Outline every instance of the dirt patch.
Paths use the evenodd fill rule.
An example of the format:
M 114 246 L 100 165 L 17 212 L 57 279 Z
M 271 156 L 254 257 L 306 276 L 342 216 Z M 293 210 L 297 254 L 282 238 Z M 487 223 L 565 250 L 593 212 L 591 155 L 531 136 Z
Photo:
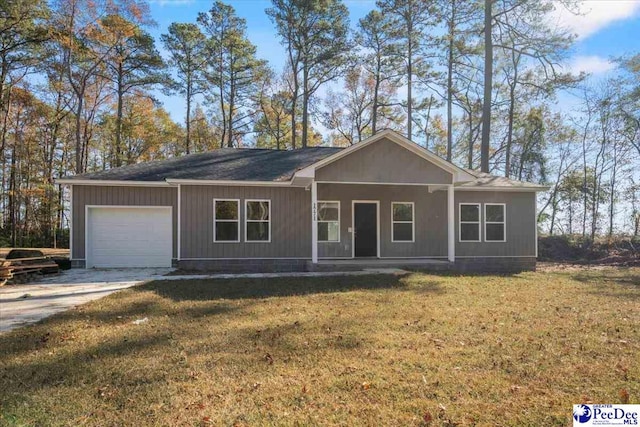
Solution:
M 52 256 L 69 257 L 69 249 L 59 248 L 0 248 L 0 258 L 4 258 L 12 249 L 21 249 L 38 250 L 42 251 L 45 256 Z
M 559 263 L 580 266 L 605 266 L 628 267 L 640 266 L 640 240 L 636 237 L 628 237 L 620 236 L 608 238 L 599 238 L 593 241 L 579 236 L 564 236 L 545 236 L 539 238 L 539 261 L 553 263 Z

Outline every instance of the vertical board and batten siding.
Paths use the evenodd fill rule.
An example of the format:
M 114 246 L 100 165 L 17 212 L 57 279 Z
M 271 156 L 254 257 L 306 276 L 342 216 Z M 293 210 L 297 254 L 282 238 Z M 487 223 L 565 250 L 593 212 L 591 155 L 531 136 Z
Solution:
M 435 164 L 419 156 L 394 142 L 387 139 L 382 139 L 316 170 L 316 181 L 349 182 L 397 183 L 430 184 L 452 184 L 453 175 Z
M 310 192 L 298 187 L 213 186 L 182 185 L 181 190 L 181 259 L 246 258 L 311 258 L 311 199 Z M 240 242 L 213 242 L 213 199 L 240 199 Z M 245 199 L 266 199 L 271 201 L 271 242 L 245 243 Z
M 380 257 L 385 258 L 418 257 L 447 257 L 447 218 L 446 191 L 438 191 L 429 194 L 427 186 L 362 185 L 337 184 L 318 184 L 318 201 L 340 201 L 340 242 L 318 242 L 319 258 L 352 258 L 352 233 L 348 232 L 352 225 L 352 200 L 358 200 L 380 201 Z M 414 202 L 414 218 L 415 242 L 392 242 L 391 207 L 391 202 Z
M 511 257 L 536 257 L 536 209 L 535 205 L 536 193 L 532 192 L 463 191 L 455 191 L 456 257 L 494 257 L 498 256 Z M 506 242 L 484 242 L 484 203 L 504 203 L 506 207 Z M 481 203 L 480 211 L 481 223 L 481 242 L 459 242 L 459 203 Z
M 119 186 L 99 186 L 73 185 L 73 191 L 72 212 L 73 224 L 73 250 L 72 259 L 85 259 L 85 214 L 87 205 L 122 206 L 172 206 L 173 259 L 177 257 L 177 187 L 141 187 Z

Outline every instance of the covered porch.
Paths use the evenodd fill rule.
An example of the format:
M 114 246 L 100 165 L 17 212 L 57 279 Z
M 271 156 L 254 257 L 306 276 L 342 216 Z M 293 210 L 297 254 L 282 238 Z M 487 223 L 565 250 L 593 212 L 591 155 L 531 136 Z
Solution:
M 400 265 L 429 268 L 445 267 L 455 261 L 455 214 L 453 185 L 433 184 L 408 184 L 348 183 L 313 181 L 310 186 L 312 220 L 311 265 L 358 268 L 380 266 L 396 266 Z
M 319 259 L 317 263 L 309 262 L 307 266 L 307 271 L 348 271 L 371 270 L 395 268 L 393 269 L 416 270 L 445 271 L 453 270 L 456 265 L 447 259 L 427 258 L 396 258 L 392 259 L 388 258 L 354 258 L 352 259 Z

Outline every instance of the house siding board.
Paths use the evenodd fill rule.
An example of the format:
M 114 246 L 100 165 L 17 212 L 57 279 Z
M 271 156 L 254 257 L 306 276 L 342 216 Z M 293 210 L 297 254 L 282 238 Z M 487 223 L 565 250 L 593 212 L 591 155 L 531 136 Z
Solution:
M 476 192 L 455 191 L 455 205 L 456 257 L 494 257 L 498 256 L 511 257 L 535 257 L 535 241 L 536 213 L 535 202 L 536 194 L 532 192 L 492 192 L 486 191 Z M 459 203 L 481 203 L 481 242 L 459 242 Z M 484 203 L 504 203 L 506 207 L 506 242 L 484 242 Z
M 352 200 L 378 200 L 380 204 L 380 256 L 384 258 L 419 257 L 447 257 L 447 231 L 446 192 L 440 191 L 429 193 L 426 186 L 363 185 L 337 184 L 318 184 L 318 200 L 339 200 L 341 204 L 340 219 L 340 227 L 341 239 L 339 243 L 323 242 L 318 243 L 319 258 L 352 258 L 352 236 L 348 229 L 352 226 Z M 414 222 L 415 232 L 415 242 L 391 242 L 391 202 L 415 202 Z
M 316 170 L 316 180 L 320 181 L 343 182 L 405 183 L 430 184 L 452 184 L 453 175 L 433 163 L 420 157 L 403 147 L 389 140 L 384 139 L 356 151 L 352 154 L 348 155 Z
M 170 187 L 163 188 L 155 187 L 129 187 L 73 185 L 73 250 L 72 259 L 85 259 L 85 209 L 87 205 L 124 206 L 172 206 L 173 257 L 177 257 L 177 189 Z
M 309 258 L 311 254 L 311 210 L 310 193 L 303 188 L 290 187 L 222 186 L 213 186 L 183 185 L 181 189 L 182 205 L 182 259 L 198 258 Z M 213 243 L 213 199 L 240 199 L 240 242 Z M 245 199 L 271 199 L 271 243 L 245 243 Z

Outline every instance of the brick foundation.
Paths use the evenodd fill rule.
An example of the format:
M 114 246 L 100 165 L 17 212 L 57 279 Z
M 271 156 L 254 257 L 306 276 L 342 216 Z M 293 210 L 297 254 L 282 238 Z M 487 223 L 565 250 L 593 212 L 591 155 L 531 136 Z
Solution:
M 249 259 L 217 260 L 213 259 L 211 260 L 181 260 L 177 262 L 177 267 L 182 270 L 189 271 L 204 271 L 214 273 L 260 273 L 283 272 L 302 272 L 307 271 L 306 266 L 307 260 L 303 259 Z
M 536 267 L 536 257 L 502 257 L 498 258 L 482 257 L 476 258 L 456 258 L 453 270 L 460 272 L 483 273 L 513 273 L 525 271 L 535 271 Z

